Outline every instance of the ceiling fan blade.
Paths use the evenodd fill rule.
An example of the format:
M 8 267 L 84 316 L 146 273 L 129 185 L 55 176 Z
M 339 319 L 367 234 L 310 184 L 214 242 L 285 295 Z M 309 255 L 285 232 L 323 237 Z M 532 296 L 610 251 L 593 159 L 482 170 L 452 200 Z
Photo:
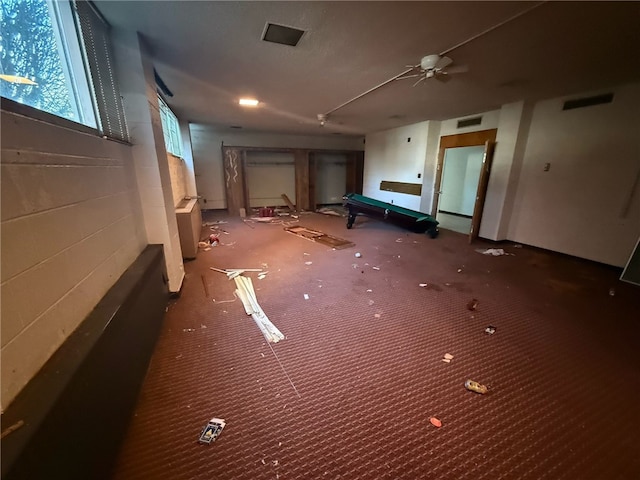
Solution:
M 469 71 L 469 69 L 468 65 L 456 65 L 446 70 L 446 73 L 450 74 L 465 73 Z
M 434 67 L 434 70 L 440 70 L 446 67 L 452 63 L 454 61 L 450 58 L 445 56 L 440 58 L 437 62 Z
M 418 86 L 417 85 L 421 82 L 423 81 L 427 78 L 424 76 L 422 76 L 418 81 L 414 83 L 412 87 Z
M 451 79 L 451 77 L 445 72 L 441 72 L 435 76 L 436 80 L 445 83 L 449 82 Z
M 416 74 L 408 75 L 396 78 L 396 80 L 408 79 L 409 78 L 413 78 L 423 75 L 418 73 L 419 74 Z

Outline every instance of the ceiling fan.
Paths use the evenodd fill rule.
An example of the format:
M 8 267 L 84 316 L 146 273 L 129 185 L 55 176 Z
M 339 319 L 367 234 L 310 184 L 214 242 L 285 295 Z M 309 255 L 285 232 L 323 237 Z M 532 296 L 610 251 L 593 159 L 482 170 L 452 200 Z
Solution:
M 414 86 L 423 81 L 432 78 L 445 82 L 450 80 L 450 74 L 462 73 L 468 71 L 467 66 L 461 65 L 446 69 L 454 62 L 451 58 L 444 56 L 448 53 L 467 44 L 472 41 L 485 35 L 522 16 L 548 2 L 548 0 L 543 0 L 532 5 L 518 12 L 512 16 L 498 23 L 447 49 L 440 54 L 436 54 L 428 55 L 422 58 L 420 64 L 407 66 L 407 70 L 387 80 L 344 102 L 326 113 L 316 115 L 322 127 L 328 120 L 330 115 L 342 108 L 379 89 L 399 79 L 414 78 L 419 77 L 418 81 L 414 83 Z
M 447 69 L 447 67 L 453 63 L 453 60 L 449 57 L 436 54 L 432 54 L 423 57 L 419 65 L 409 65 L 406 67 L 410 68 L 409 75 L 402 75 L 396 78 L 397 80 L 420 77 L 414 86 L 425 80 L 432 78 L 445 82 L 450 80 L 450 74 L 464 73 L 468 71 L 468 67 L 464 65 L 455 66 Z M 410 73 L 414 71 L 419 70 L 417 73 Z

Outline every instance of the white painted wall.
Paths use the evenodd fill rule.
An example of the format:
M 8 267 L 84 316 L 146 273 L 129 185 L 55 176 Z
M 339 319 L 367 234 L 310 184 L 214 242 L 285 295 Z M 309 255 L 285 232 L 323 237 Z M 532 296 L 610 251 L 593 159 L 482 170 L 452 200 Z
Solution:
M 308 136 L 247 132 L 225 129 L 217 129 L 209 125 L 189 124 L 193 154 L 195 175 L 198 194 L 201 198 L 201 209 L 225 209 L 226 205 L 221 147 L 223 143 L 227 146 L 236 146 L 278 148 L 329 149 L 342 150 L 364 150 L 363 138 L 359 137 L 333 136 Z
M 437 160 L 440 134 L 441 130 L 441 122 L 437 121 L 430 121 L 428 125 L 426 156 L 422 179 L 423 183 L 420 204 L 420 212 L 431 213 L 432 208 L 436 174 L 437 174 Z
M 186 196 L 193 197 L 197 196 L 197 190 L 195 178 L 193 154 L 189 126 L 188 122 L 179 119 L 179 124 L 183 150 L 183 155 L 185 175 L 185 190 Z
M 422 197 L 418 196 L 380 190 L 380 181 L 390 181 L 410 183 L 423 183 L 422 179 L 418 178 L 418 174 L 422 175 L 425 170 L 425 165 L 427 150 L 427 140 L 429 136 L 429 122 L 419 123 L 390 130 L 367 135 L 366 140 L 363 189 L 363 195 L 372 198 L 414 210 L 420 210 Z
M 615 93 L 614 103 L 562 112 L 562 104 L 566 99 L 598 94 L 603 92 L 589 92 L 538 102 L 533 104 L 522 101 L 504 105 L 498 110 L 482 113 L 482 124 L 457 130 L 457 118 L 440 122 L 424 122 L 366 136 L 364 195 L 415 209 L 416 201 L 405 201 L 406 195 L 378 191 L 381 179 L 403 181 L 421 155 L 419 149 L 410 156 L 404 143 L 409 132 L 420 133 L 426 131 L 426 157 L 423 161 L 424 179 L 420 210 L 429 212 L 433 193 L 439 136 L 497 128 L 497 141 L 480 230 L 480 237 L 496 240 L 507 239 L 617 266 L 624 266 L 640 234 L 640 192 L 632 187 L 640 170 L 640 83 L 610 89 Z M 543 173 L 542 168 L 548 161 L 552 170 Z M 398 178 L 385 178 L 395 173 Z
M 568 98 L 557 98 L 537 103 L 534 108 L 508 234 L 512 240 L 617 266 L 624 266 L 640 233 L 640 193 L 633 185 L 640 169 L 640 84 L 620 86 L 613 90 L 615 95 L 613 103 L 566 111 L 562 111 L 562 104 Z M 543 168 L 546 162 L 550 163 L 550 171 L 544 173 Z
M 173 205 L 176 206 L 183 200 L 186 195 L 186 169 L 184 160 L 167 152 L 167 158 L 171 182 L 173 201 Z
M 315 186 L 316 194 L 316 202 L 319 204 L 329 204 L 342 203 L 342 196 L 346 194 L 347 168 L 346 169 L 347 161 L 346 156 L 342 154 L 319 154 L 315 156 L 316 164 L 316 182 Z
M 71 334 L 147 244 L 146 240 L 130 147 L 92 135 L 53 125 L 26 117 L 2 111 L 1 118 L 1 247 L 2 265 L 0 289 L 2 300 L 1 322 L 2 407 L 6 407 L 60 345 Z
M 132 145 L 131 150 L 142 208 L 143 217 L 148 243 L 163 245 L 165 261 L 170 291 L 176 292 L 180 290 L 184 276 L 184 268 L 175 212 L 170 170 L 161 122 L 151 56 L 143 38 L 135 32 L 113 29 L 112 36 L 119 84 Z
M 265 152 L 249 151 L 246 158 L 246 180 L 249 197 L 249 207 L 285 206 L 285 202 L 280 195 L 285 194 L 291 199 L 295 199 L 295 173 L 294 154 L 282 152 Z
M 504 240 L 508 237 L 507 232 L 524 153 L 528 136 L 533 105 L 522 101 L 504 105 L 500 108 L 497 127 L 496 144 L 479 232 L 479 237 L 495 240 Z

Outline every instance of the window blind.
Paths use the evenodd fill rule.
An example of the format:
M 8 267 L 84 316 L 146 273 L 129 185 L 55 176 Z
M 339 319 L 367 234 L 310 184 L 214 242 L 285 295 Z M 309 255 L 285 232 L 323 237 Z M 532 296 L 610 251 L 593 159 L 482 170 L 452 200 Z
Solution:
M 127 142 L 129 141 L 129 134 L 121 98 L 114 68 L 114 63 L 110 37 L 110 26 L 97 10 L 90 1 L 83 0 L 76 0 L 75 5 L 80 33 L 84 45 L 90 74 L 93 82 L 97 106 L 103 135 Z

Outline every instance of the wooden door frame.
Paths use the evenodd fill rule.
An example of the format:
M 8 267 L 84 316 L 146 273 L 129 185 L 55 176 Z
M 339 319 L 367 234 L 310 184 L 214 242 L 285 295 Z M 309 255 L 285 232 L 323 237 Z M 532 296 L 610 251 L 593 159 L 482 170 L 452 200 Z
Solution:
M 477 235 L 482 214 L 482 208 L 478 208 L 478 205 L 484 205 L 491 161 L 491 157 L 486 154 L 492 153 L 493 148 L 487 146 L 487 142 L 494 145 L 497 133 L 497 129 L 489 129 L 480 131 L 443 136 L 441 137 L 439 146 L 431 214 L 436 219 L 442 178 L 443 168 L 445 153 L 446 149 L 453 148 L 475 146 L 485 146 L 485 154 L 483 160 L 483 168 L 480 176 L 472 221 L 472 232 L 475 236 L 470 235 L 470 241 L 472 241 Z M 481 182 L 485 182 L 484 188 L 480 188 Z M 487 152 L 489 148 L 492 152 Z

